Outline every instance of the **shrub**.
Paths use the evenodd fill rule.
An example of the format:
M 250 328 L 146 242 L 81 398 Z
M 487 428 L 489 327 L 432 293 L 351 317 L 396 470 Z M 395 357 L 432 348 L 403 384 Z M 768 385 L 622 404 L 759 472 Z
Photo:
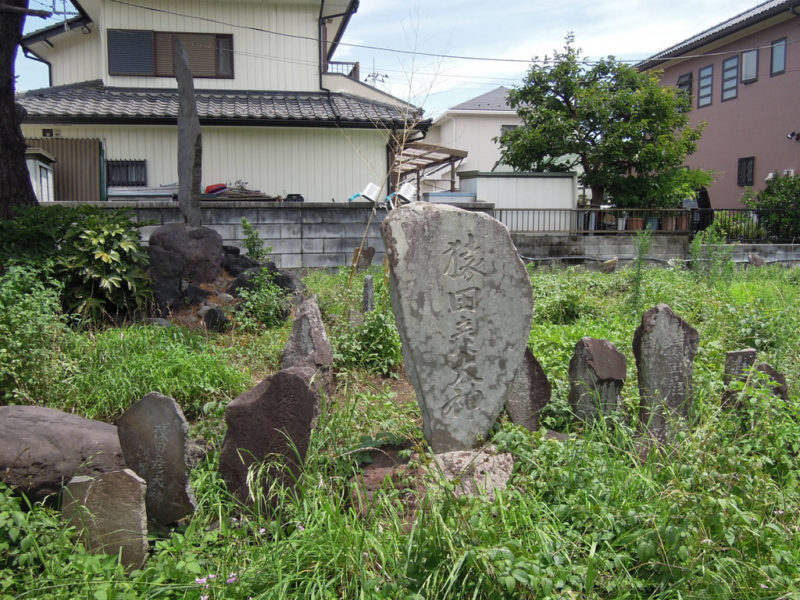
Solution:
M 62 303 L 65 309 L 96 320 L 105 315 L 117 315 L 141 307 L 151 295 L 150 281 L 145 272 L 148 260 L 141 246 L 137 228 L 141 225 L 131 221 L 129 212 L 117 210 L 111 211 L 88 206 L 70 207 L 55 206 L 51 207 L 37 207 L 24 211 L 17 220 L 0 222 L 0 258 L 5 262 L 22 262 L 34 265 L 52 264 L 54 277 L 62 283 Z
M 243 288 L 238 292 L 242 300 L 238 306 L 239 314 L 236 322 L 246 330 L 255 330 L 259 324 L 269 328 L 281 325 L 288 315 L 291 303 L 287 292 L 274 282 L 274 274 L 265 268 L 263 268 L 251 278 L 249 288 Z
M 748 207 L 759 210 L 759 220 L 770 236 L 782 240 L 794 239 L 800 236 L 800 176 L 795 175 L 783 177 L 778 176 L 768 180 L 764 189 L 754 196 L 751 189 L 742 200 Z
M 28 267 L 12 266 L 0 277 L 0 401 L 8 401 L 15 397 L 31 395 L 33 389 L 41 385 L 56 353 L 57 342 L 63 329 L 58 298 L 58 286 L 39 272 Z
M 761 239 L 767 237 L 766 231 L 750 213 L 718 213 L 715 217 L 713 222 L 707 230 L 715 233 L 723 240 L 756 239 Z
M 400 338 L 391 312 L 387 310 L 374 310 L 365 314 L 363 323 L 356 327 L 348 324 L 338 330 L 332 339 L 333 343 L 336 363 L 341 367 L 360 367 L 370 372 L 386 376 L 398 368 L 402 362 L 402 355 Z
M 271 246 L 264 247 L 264 241 L 260 238 L 258 230 L 254 228 L 252 224 L 244 217 L 241 218 L 241 223 L 245 236 L 242 244 L 247 252 L 247 256 L 252 259 L 259 262 L 264 260 L 272 250 Z

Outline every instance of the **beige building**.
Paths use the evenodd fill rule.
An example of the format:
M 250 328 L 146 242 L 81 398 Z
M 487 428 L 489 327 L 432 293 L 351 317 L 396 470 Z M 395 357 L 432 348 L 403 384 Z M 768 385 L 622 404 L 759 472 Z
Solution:
M 741 208 L 740 201 L 747 188 L 761 189 L 766 178 L 785 173 L 800 174 L 800 114 L 797 109 L 800 84 L 800 6 L 796 0 L 769 0 L 665 50 L 640 64 L 641 70 L 663 70 L 662 84 L 683 89 L 692 96 L 691 124 L 707 123 L 697 150 L 687 161 L 688 166 L 713 170 L 715 181 L 708 189 L 713 208 Z
M 358 63 L 337 63 L 331 59 L 348 23 L 358 6 L 357 0 L 140 0 L 134 3 L 112 0 L 82 0 L 73 3 L 81 14 L 68 22 L 24 36 L 22 46 L 25 53 L 49 64 L 51 87 L 20 93 L 17 98 L 27 111 L 22 133 L 56 154 L 55 195 L 58 200 L 99 199 L 122 188 L 154 190 L 177 182 L 177 87 L 172 68 L 172 46 L 179 39 L 189 56 L 203 136 L 203 184 L 247 182 L 246 188 L 277 196 L 299 194 L 308 202 L 342 202 L 372 181 L 386 189 L 393 140 L 409 128 L 426 129 L 420 110 L 358 81 Z M 99 182 L 92 170 L 66 172 L 73 146 L 58 140 L 98 140 L 78 163 L 101 163 Z
M 467 155 L 457 164 L 456 171 L 474 171 L 485 172 L 509 169 L 498 165 L 500 157 L 500 145 L 493 140 L 507 129 L 516 127 L 522 122 L 516 113 L 507 103 L 508 88 L 503 86 L 452 107 L 434 121 L 426 138 L 426 142 L 450 148 L 466 151 Z M 451 171 L 449 164 L 426 174 L 423 181 L 423 189 L 427 192 L 446 191 L 450 189 Z

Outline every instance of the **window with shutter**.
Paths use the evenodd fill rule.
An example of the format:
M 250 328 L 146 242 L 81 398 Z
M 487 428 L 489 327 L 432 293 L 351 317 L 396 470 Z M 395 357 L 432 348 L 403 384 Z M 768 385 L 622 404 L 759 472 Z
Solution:
M 108 30 L 108 57 L 109 73 L 113 75 L 154 75 L 154 70 L 153 58 L 154 54 L 153 41 L 153 32 L 132 30 Z
M 195 77 L 210 78 L 233 78 L 233 40 L 231 35 L 195 33 L 136 31 L 108 30 L 109 73 L 113 75 L 153 75 L 161 77 L 174 77 L 173 60 L 173 47 L 176 39 L 180 41 L 186 52 L 191 72 Z M 149 50 L 145 52 L 145 40 Z

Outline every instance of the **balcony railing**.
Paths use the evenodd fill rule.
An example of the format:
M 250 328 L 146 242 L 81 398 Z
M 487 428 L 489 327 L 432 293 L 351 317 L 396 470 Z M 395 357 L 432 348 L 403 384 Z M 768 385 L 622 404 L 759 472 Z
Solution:
M 692 235 L 713 225 L 718 234 L 730 241 L 771 241 L 792 242 L 800 240 L 800 218 L 788 211 L 740 209 L 616 209 L 580 208 L 576 209 L 494 209 L 494 217 L 503 223 L 513 232 L 548 234 L 630 234 L 645 228 L 653 230 L 657 234 Z
M 360 81 L 360 64 L 357 62 L 351 62 L 329 61 L 327 64 L 326 72 L 334 74 L 342 74 L 356 81 Z

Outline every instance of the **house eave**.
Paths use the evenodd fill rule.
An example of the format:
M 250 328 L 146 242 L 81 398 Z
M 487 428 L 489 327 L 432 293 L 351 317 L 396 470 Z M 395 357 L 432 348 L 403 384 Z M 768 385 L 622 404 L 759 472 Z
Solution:
M 719 30 L 704 36 L 704 32 L 683 41 L 635 65 L 636 69 L 640 71 L 645 71 L 654 69 L 665 63 L 681 58 L 689 53 L 720 46 L 724 44 L 726 40 L 760 25 L 764 25 L 767 20 L 775 24 L 789 20 L 800 15 L 800 0 L 793 3 L 788 2 L 782 3 L 770 9 L 752 16 L 728 27 L 724 27 L 724 22 L 705 31 L 712 31 L 719 28 Z
M 20 44 L 24 50 L 29 50 L 30 45 L 37 43 L 46 41 L 53 37 L 73 30 L 78 29 L 93 23 L 92 19 L 77 0 L 70 0 L 80 15 L 64 22 L 35 31 L 23 36 Z

